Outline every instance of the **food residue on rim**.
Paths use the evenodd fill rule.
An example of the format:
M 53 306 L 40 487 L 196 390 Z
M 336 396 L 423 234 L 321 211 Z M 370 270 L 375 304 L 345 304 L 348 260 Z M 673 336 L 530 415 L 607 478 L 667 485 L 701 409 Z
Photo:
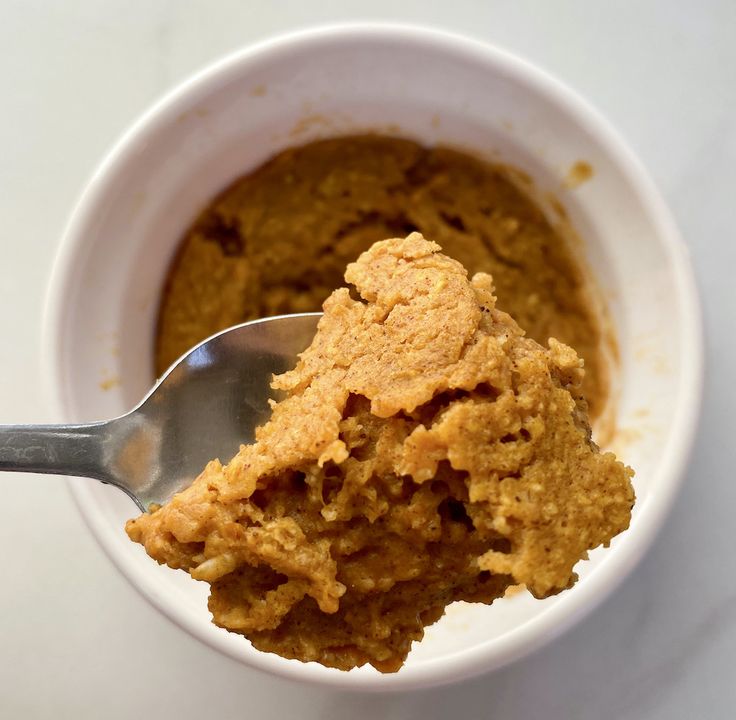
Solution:
M 549 192 L 544 194 L 543 198 L 547 203 L 556 216 L 558 220 L 565 222 L 569 222 L 569 216 L 564 205 L 555 194 Z
M 634 348 L 634 359 L 638 362 L 647 363 L 653 372 L 658 375 L 668 374 L 672 372 L 672 367 L 670 361 L 664 356 L 656 351 L 653 347 L 649 338 L 647 338 L 636 344 Z
M 261 97 L 267 95 L 267 86 L 264 84 L 259 84 L 252 88 L 249 94 L 254 97 Z
M 656 427 L 639 422 L 626 426 L 616 426 L 615 433 L 608 443 L 607 450 L 616 454 L 623 454 L 630 453 L 632 447 L 640 443 L 653 433 L 657 432 Z
M 587 162 L 582 160 L 578 160 L 570 167 L 565 178 L 564 185 L 569 189 L 575 189 L 592 178 L 594 174 L 593 167 Z
M 182 112 L 178 115 L 176 119 L 178 123 L 188 122 L 192 117 L 201 118 L 205 118 L 209 116 L 209 110 L 205 107 L 198 107 L 191 110 L 186 111 Z
M 288 138 L 295 139 L 310 133 L 314 130 L 318 129 L 324 131 L 334 131 L 336 121 L 344 118 L 329 117 L 322 114 L 309 112 L 310 105 L 307 102 L 305 109 L 306 114 L 301 117 L 294 125 L 288 134 Z
M 102 380 L 99 384 L 100 389 L 104 391 L 108 391 L 120 385 L 122 380 L 117 376 L 111 376 Z

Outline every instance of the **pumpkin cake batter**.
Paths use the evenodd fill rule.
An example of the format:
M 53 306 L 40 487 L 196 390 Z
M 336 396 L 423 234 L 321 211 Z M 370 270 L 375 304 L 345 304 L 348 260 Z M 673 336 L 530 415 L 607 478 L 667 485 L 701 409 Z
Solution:
M 160 374 L 183 353 L 213 333 L 243 321 L 278 314 L 319 310 L 327 295 L 341 284 L 345 266 L 376 241 L 417 230 L 435 241 L 472 273 L 483 271 L 493 275 L 499 303 L 538 343 L 554 337 L 573 347 L 586 362 L 584 389 L 593 419 L 603 410 L 608 389 L 600 323 L 590 306 L 584 273 L 564 238 L 551 226 L 540 209 L 513 183 L 507 171 L 462 153 L 444 148 L 428 149 L 410 141 L 371 135 L 323 140 L 282 152 L 253 173 L 235 182 L 203 212 L 186 235 L 169 277 L 160 310 L 155 370 Z
M 592 443 L 581 386 L 584 369 L 575 351 L 551 338 L 547 348 L 528 338 L 509 315 L 497 309 L 490 275 L 479 273 L 470 280 L 461 264 L 439 253 L 439 246 L 414 233 L 405 238 L 378 242 L 347 268 L 345 279 L 349 285 L 330 294 L 312 344 L 300 357 L 295 369 L 275 378 L 273 385 L 285 394 L 251 445 L 244 446 L 226 466 L 214 459 L 188 489 L 127 524 L 127 534 L 157 560 L 211 584 L 209 608 L 217 625 L 246 636 L 257 649 L 345 670 L 368 663 L 384 673 L 399 670 L 415 640 L 456 600 L 490 603 L 519 582 L 540 599 L 568 588 L 575 580 L 574 565 L 628 526 L 633 499 L 632 471 Z

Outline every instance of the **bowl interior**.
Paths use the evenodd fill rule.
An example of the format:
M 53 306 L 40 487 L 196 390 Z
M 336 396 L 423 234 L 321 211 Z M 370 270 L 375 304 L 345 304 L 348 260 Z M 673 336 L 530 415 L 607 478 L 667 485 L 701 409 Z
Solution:
M 143 396 L 153 382 L 152 359 L 155 320 L 163 279 L 183 231 L 209 199 L 230 182 L 286 146 L 320 137 L 370 130 L 404 136 L 426 143 L 448 143 L 522 169 L 532 177 L 540 197 L 552 192 L 562 203 L 583 241 L 586 258 L 608 304 L 620 351 L 617 381 L 615 450 L 636 470 L 637 503 L 631 529 L 578 567 L 581 579 L 573 590 L 540 602 L 522 593 L 487 607 L 458 604 L 417 644 L 401 674 L 385 678 L 368 669 L 342 673 L 258 653 L 243 639 L 212 626 L 206 606 L 207 586 L 154 563 L 124 535 L 123 524 L 137 509 L 122 493 L 88 480 L 73 480 L 83 514 L 107 551 L 135 585 L 180 625 L 231 656 L 278 673 L 343 685 L 407 687 L 442 682 L 503 664 L 559 633 L 603 597 L 643 551 L 661 514 L 655 507 L 668 504 L 682 459 L 672 449 L 684 436 L 678 418 L 692 398 L 692 320 L 680 256 L 663 208 L 617 140 L 571 95 L 538 72 L 506 54 L 443 35 L 405 30 L 316 32 L 268 44 L 225 60 L 189 83 L 150 112 L 118 145 L 95 177 L 73 217 L 57 268 L 49 315 L 50 359 L 53 389 L 63 419 L 79 421 L 101 419 L 125 412 Z M 570 167 L 581 159 L 593 166 L 593 178 L 576 189 L 566 189 L 563 181 Z

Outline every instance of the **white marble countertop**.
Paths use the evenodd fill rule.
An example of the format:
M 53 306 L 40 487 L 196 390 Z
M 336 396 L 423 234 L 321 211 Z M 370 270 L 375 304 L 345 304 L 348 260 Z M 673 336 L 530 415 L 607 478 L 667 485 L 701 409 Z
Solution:
M 122 130 L 155 98 L 197 68 L 232 49 L 274 33 L 321 22 L 354 19 L 407 20 L 446 27 L 500 44 L 542 65 L 581 92 L 614 122 L 645 162 L 671 206 L 692 252 L 703 295 L 709 346 L 702 426 L 686 485 L 657 543 L 638 569 L 606 603 L 572 631 L 537 654 L 499 672 L 454 688 L 385 697 L 326 692 L 255 674 L 200 644 L 164 619 L 116 572 L 83 525 L 64 484 L 55 478 L 14 475 L 1 476 L 4 510 L 0 533 L 3 554 L 0 599 L 0 718 L 128 718 L 138 714 L 169 718 L 387 718 L 621 719 L 733 718 L 736 711 L 736 564 L 733 560 L 736 446 L 734 439 L 736 295 L 734 288 L 736 205 L 736 4 L 731 0 L 694 3 L 650 0 L 632 3 L 454 0 L 355 1 L 235 0 L 4 0 L 0 5 L 0 308 L 0 422 L 44 421 L 50 414 L 38 382 L 42 304 L 53 257 L 70 209 L 94 166 Z

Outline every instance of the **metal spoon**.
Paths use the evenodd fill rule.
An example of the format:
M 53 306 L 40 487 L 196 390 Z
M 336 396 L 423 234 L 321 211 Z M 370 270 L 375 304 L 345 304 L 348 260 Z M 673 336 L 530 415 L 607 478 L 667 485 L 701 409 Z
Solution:
M 315 333 L 319 313 L 282 316 L 249 322 L 224 331 L 199 344 L 170 367 L 141 402 L 130 412 L 113 420 L 77 425 L 22 425 L 0 426 L 0 470 L 91 477 L 120 488 L 144 511 L 151 503 L 162 504 L 193 481 L 211 459 L 229 460 L 238 451 L 240 444 L 253 441 L 255 428 L 268 418 L 271 376 L 295 366 L 297 354 L 307 348 Z

